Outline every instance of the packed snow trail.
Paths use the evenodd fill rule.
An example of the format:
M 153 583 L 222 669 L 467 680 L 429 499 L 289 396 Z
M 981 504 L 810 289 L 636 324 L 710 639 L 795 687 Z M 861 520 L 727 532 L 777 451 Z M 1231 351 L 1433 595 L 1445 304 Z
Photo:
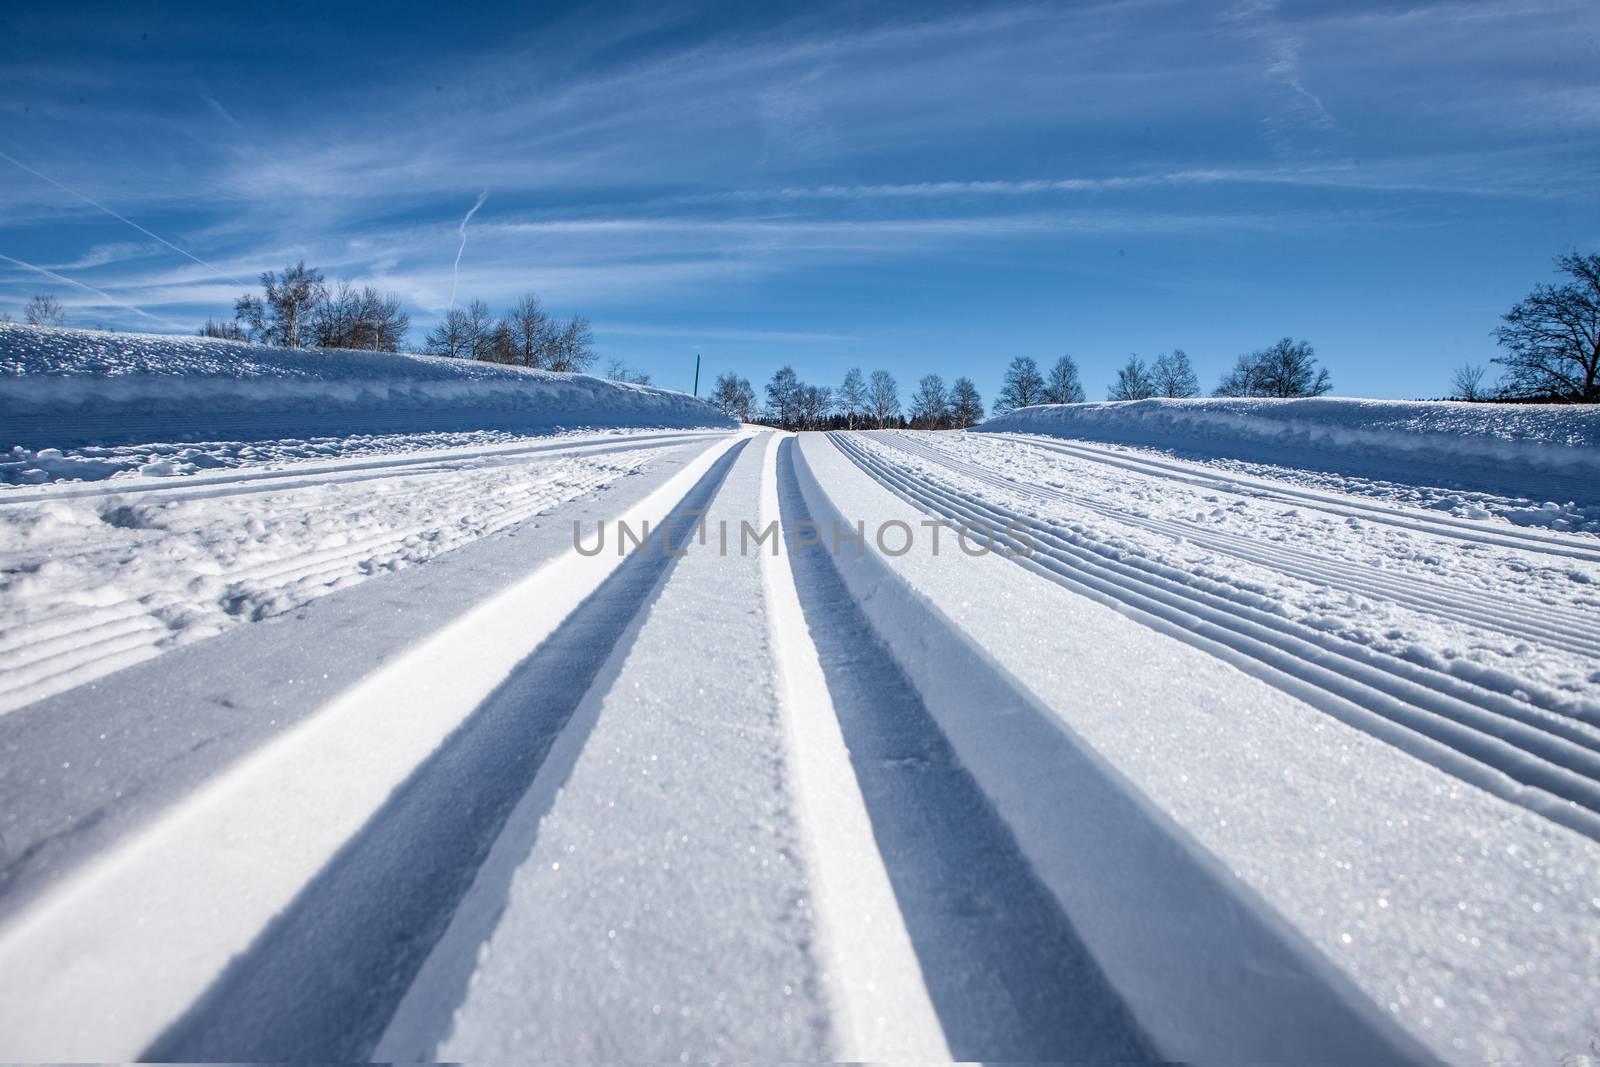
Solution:
M 953 1053 L 956 1059 L 1091 1061 L 1132 1061 L 1153 1058 L 1149 1044 L 1006 828 L 960 763 L 912 684 L 857 605 L 822 543 L 790 547 L 796 579 L 836 713 L 906 920 Z M 794 472 L 793 441 L 784 441 L 778 462 L 780 494 L 791 543 L 800 525 L 814 521 Z
M 340 853 L 186 1014 L 140 1057 L 159 1060 L 356 1059 L 367 1056 L 447 923 L 473 920 L 462 907 L 472 873 L 478 871 L 515 807 L 522 827 L 542 824 L 535 866 L 545 868 L 544 852 L 567 860 L 567 875 L 546 895 L 563 917 L 543 920 L 548 933 L 568 943 L 519 945 L 495 960 L 544 968 L 546 959 L 569 960 L 550 995 L 558 1007 L 564 995 L 592 1003 L 605 989 L 583 986 L 579 968 L 593 962 L 602 980 L 617 965 L 606 936 L 655 941 L 661 930 L 637 930 L 619 904 L 583 898 L 570 885 L 580 837 L 560 828 L 556 810 L 529 809 L 528 796 L 582 806 L 587 811 L 612 810 L 618 793 L 584 798 L 571 759 L 581 751 L 616 753 L 602 735 L 587 745 L 596 710 L 585 696 L 630 685 L 621 661 L 638 638 L 638 620 L 655 613 L 662 582 L 695 527 L 691 512 L 705 508 L 748 443 L 741 441 L 707 470 L 674 508 L 649 551 L 628 558 L 571 613 L 411 775 Z M 534 1013 L 518 1031 L 553 1043 L 534 1051 L 602 1058 L 619 1049 L 586 1047 Z M 602 881 L 630 894 L 643 865 L 612 842 L 601 854 L 612 867 Z M 715 931 L 703 920 L 663 960 L 676 968 Z M 518 886 L 496 885 L 493 901 L 505 901 L 495 936 L 516 925 Z M 652 775 L 655 752 L 643 751 L 611 781 L 613 786 Z M 782 838 L 750 850 L 749 864 L 785 857 Z M 640 833 L 672 855 L 677 835 L 666 826 Z M 773 870 L 772 910 L 802 894 L 782 887 L 781 870 Z M 807 984 L 801 961 L 792 958 L 775 969 L 797 987 Z M 732 945 L 682 972 L 702 975 L 706 963 L 742 958 Z M 581 919 L 613 928 L 588 941 L 573 924 Z M 673 881 L 685 877 L 665 859 L 654 873 Z M 752 1018 L 776 1017 L 769 1004 L 744 1006 Z M 619 1036 L 621 1049 L 645 1047 L 637 1033 Z M 735 872 L 711 870 L 702 893 Z M 766 932 L 759 917 L 728 931 Z M 308 972 L 332 979 L 312 986 L 295 980 Z M 472 995 L 484 995 L 487 984 L 482 967 Z M 545 766 L 559 737 L 565 742 L 553 765 Z M 779 789 L 752 790 L 762 800 L 779 797 Z M 585 854 L 595 846 L 596 833 L 582 833 Z M 684 1049 L 650 1044 L 656 1055 Z M 677 1022 L 680 1005 L 674 1001 L 668 1022 Z M 663 798 L 646 796 L 639 803 L 658 806 Z M 696 842 L 690 854 L 704 855 L 705 842 Z M 615 815 L 628 828 L 627 808 Z M 509 986 L 520 998 L 524 984 Z
M 1134 612 L 1179 628 L 1190 640 L 1233 652 L 1281 687 L 1460 776 L 1600 839 L 1600 730 L 1551 710 L 1542 716 L 1518 699 L 1285 619 L 1246 598 L 1233 596 L 1164 563 L 1106 547 L 1092 536 L 1034 521 L 1029 565 L 1066 584 Z M 841 447 L 866 470 L 909 500 L 955 522 L 985 523 L 994 531 L 1027 516 L 1012 507 L 902 473 L 853 442 L 838 438 Z M 1012 482 L 1009 492 L 1023 498 L 1039 495 L 1034 487 Z
M 402 569 L 596 491 L 639 469 L 655 451 L 719 436 L 681 432 L 624 434 L 432 451 L 402 457 L 366 458 L 170 478 L 124 478 L 97 484 L 66 483 L 0 493 L 1 566 L 13 574 L 0 585 L 0 714 L 245 621 L 277 616 L 378 573 Z
M 1320 997 L 1292 996 L 1271 1010 L 1290 970 L 1256 958 L 1278 941 L 1270 922 L 1246 937 L 1237 925 L 1253 892 L 1311 942 L 1376 1004 L 1446 1058 L 1522 1057 L 1584 1047 L 1600 985 L 1591 963 L 1600 949 L 1592 887 L 1600 878 L 1600 845 L 1542 816 L 1503 802 L 1331 717 L 1311 686 L 1300 695 L 1255 679 L 1251 665 L 1195 641 L 1192 631 L 1086 587 L 1074 592 L 999 552 L 973 559 L 950 550 L 941 558 L 926 549 L 887 555 L 862 579 L 856 594 L 930 703 L 962 760 L 978 777 L 1134 1012 L 1172 1058 L 1236 1055 L 1267 1015 L 1321 1048 L 1312 1057 L 1368 1059 L 1368 1053 L 1336 1052 L 1334 1033 L 1360 1033 L 1347 1025 L 1314 1039 L 1315 1025 L 1286 1022 Z M 1129 847 L 1150 829 L 1081 791 L 1108 768 L 1117 794 L 1143 798 L 1237 877 L 1230 919 L 1203 913 L 1219 887 L 1207 881 L 1179 890 L 1170 845 L 1164 860 Z M 845 516 L 868 515 L 915 530 L 935 520 L 839 449 L 870 440 L 806 437 L 799 443 L 816 490 Z M 1592 584 L 1565 565 L 1530 569 L 1527 583 L 1509 583 L 1503 597 L 1516 600 L 1521 586 L 1582 599 Z M 973 435 L 917 435 L 947 448 L 990 448 Z M 1189 969 L 1197 959 L 1227 966 L 1255 958 L 1243 973 L 1199 975 Z M 1275 977 L 1251 995 L 1254 1015 L 1240 1019 L 1236 997 L 1265 973 Z M 1311 546 L 1330 555 L 1346 548 L 1310 524 Z M 1033 720 L 1056 723 L 1079 742 L 1063 747 Z M 1084 480 L 1074 488 L 1117 495 L 1126 483 Z M 1096 804 L 1089 826 L 1049 814 L 1081 809 Z M 1523 560 L 1495 558 L 1478 566 L 1522 572 Z M 1437 556 L 1401 553 L 1423 571 L 1438 569 Z M 1229 930 L 1228 948 L 1203 943 L 1218 928 Z M 1097 875 L 1085 885 L 1071 870 L 1086 862 Z M 1566 817 L 1582 811 L 1569 803 L 1550 810 Z M 1287 605 L 1294 589 L 1268 586 Z M 956 633 L 936 642 L 940 619 Z M 1038 482 L 1065 475 L 1040 469 Z
M 1147 451 L 1007 434 L 789 434 L 636 431 L 555 439 L 371 439 L 321 460 L 0 492 L 13 603 L 28 610 L 0 679 L 16 696 L 0 738 L 0 1051 L 15 1059 L 646 1058 L 1473 1061 L 1556 1057 L 1581 1048 L 1599 999 L 1600 693 L 1596 539 L 1560 526 L 1465 518 Z M 174 636 L 132 665 L 56 669 L 121 625 L 63 600 L 97 574 L 106 608 L 146 612 Z M 874 536 L 888 522 L 922 536 L 933 519 L 1026 524 L 1033 558 L 928 549 L 891 553 Z M 651 524 L 638 552 L 618 551 L 618 522 Z M 255 609 L 215 615 L 227 590 Z

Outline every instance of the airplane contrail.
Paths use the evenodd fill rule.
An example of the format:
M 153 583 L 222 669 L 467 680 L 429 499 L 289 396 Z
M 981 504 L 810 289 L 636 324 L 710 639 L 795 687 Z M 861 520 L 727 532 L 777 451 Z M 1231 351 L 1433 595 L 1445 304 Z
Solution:
M 144 234 L 175 252 L 214 272 L 219 276 L 243 288 L 249 288 L 249 285 L 229 275 L 214 265 L 200 258 L 140 225 L 45 174 L 40 172 L 5 153 L 0 151 L 0 158 L 67 193 Z
M 31 263 L 0 253 L 0 259 L 57 281 L 81 288 L 98 296 L 114 305 L 170 327 L 185 330 L 190 328 L 183 325 L 124 302 L 97 288 Z
M 479 195 L 473 206 L 468 211 L 459 225 L 460 240 L 452 271 L 452 287 L 449 308 L 454 310 L 457 290 L 457 281 L 460 260 L 465 247 L 467 234 L 466 229 L 468 222 L 484 203 L 489 193 L 489 189 L 485 189 Z

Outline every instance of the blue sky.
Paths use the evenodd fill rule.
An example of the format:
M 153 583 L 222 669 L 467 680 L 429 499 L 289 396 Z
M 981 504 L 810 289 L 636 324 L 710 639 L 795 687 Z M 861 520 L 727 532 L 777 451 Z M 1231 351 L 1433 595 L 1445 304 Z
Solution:
M 458 294 L 500 305 L 532 287 L 553 311 L 589 315 L 601 351 L 687 389 L 696 351 L 706 357 L 702 382 L 730 367 L 760 383 L 785 362 L 808 380 L 835 384 L 850 365 L 892 370 L 907 391 L 923 372 L 971 375 L 988 401 L 1010 356 L 1073 353 L 1095 398 L 1127 356 L 1185 347 L 1208 387 L 1237 354 L 1290 334 L 1313 342 L 1343 396 L 1440 396 L 1455 364 L 1489 359 L 1497 316 L 1550 271 L 1557 252 L 1600 249 L 1600 5 L 1590 0 L 1469 0 L 1454 3 L 1130 2 L 1028 5 L 624 5 L 313 4 L 289 1 L 248 5 L 8 4 L 0 16 L 0 193 L 0 309 L 16 317 L 30 293 L 56 292 L 77 324 L 173 332 L 229 309 L 243 282 L 301 257 L 334 276 L 399 292 L 414 313 L 413 344 L 448 305 L 462 218 L 485 189 L 459 264 Z

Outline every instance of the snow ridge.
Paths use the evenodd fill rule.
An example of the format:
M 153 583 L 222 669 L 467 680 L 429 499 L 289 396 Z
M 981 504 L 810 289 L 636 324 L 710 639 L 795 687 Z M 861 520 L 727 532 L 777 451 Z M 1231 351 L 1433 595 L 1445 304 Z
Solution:
M 139 441 L 185 441 L 284 437 L 317 432 L 519 429 L 586 426 L 732 427 L 734 423 L 704 401 L 673 391 L 570 374 L 421 355 L 333 350 L 292 350 L 216 339 L 0 325 L 0 449 L 61 449 Z
M 1600 405 L 1545 406 L 1434 401 L 1388 401 L 1335 398 L 1284 399 L 1204 399 L 1162 399 L 1028 407 L 992 418 L 977 428 L 983 431 L 1013 431 L 1133 443 L 1169 444 L 1230 454 L 1241 446 L 1273 446 L 1277 449 L 1301 449 L 1335 458 L 1358 456 L 1426 465 L 1449 476 L 1457 466 L 1530 468 L 1557 474 L 1600 479 Z

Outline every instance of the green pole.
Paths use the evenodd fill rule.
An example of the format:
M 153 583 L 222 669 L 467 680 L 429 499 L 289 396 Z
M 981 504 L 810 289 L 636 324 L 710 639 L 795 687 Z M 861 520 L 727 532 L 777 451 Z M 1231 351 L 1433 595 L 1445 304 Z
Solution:
M 698 382 L 701 358 L 697 352 L 695 369 L 693 394 L 697 399 L 698 395 Z

